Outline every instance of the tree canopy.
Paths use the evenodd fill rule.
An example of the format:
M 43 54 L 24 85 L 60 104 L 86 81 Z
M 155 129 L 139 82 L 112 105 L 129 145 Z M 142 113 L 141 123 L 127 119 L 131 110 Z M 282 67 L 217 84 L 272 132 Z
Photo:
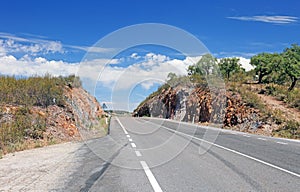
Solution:
M 300 78 L 300 46 L 296 44 L 294 44 L 289 48 L 285 49 L 285 50 L 282 55 L 283 55 L 284 60 L 284 68 L 283 66 L 284 71 L 289 77 L 291 81 L 291 84 L 289 88 L 290 91 L 293 90 L 296 84 L 296 83 Z
M 194 65 L 192 65 L 188 67 L 188 71 L 189 75 L 196 75 L 206 76 L 213 73 L 217 64 L 217 59 L 210 54 L 206 54 L 201 57 L 201 59 Z
M 234 58 L 224 58 L 220 60 L 219 65 L 220 70 L 224 76 L 226 76 L 227 79 L 229 79 L 231 74 L 235 72 L 238 72 L 242 70 L 240 65 L 239 62 L 239 58 L 232 57 Z

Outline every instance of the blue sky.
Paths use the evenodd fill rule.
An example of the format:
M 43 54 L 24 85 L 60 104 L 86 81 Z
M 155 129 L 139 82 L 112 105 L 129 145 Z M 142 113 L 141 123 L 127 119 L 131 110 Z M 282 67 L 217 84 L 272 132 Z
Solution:
M 8 75 L 23 75 L 42 74 L 46 72 L 65 75 L 75 72 L 78 65 L 85 55 L 87 50 L 99 40 L 115 30 L 131 25 L 145 23 L 161 23 L 175 26 L 187 31 L 201 40 L 211 53 L 220 58 L 235 56 L 244 58 L 246 62 L 253 55 L 260 52 L 280 52 L 291 44 L 300 42 L 300 14 L 299 10 L 300 2 L 296 0 L 276 1 L 258 0 L 246 1 L 230 0 L 224 1 L 220 0 L 200 1 L 144 1 L 140 0 L 116 1 L 109 0 L 105 1 L 69 1 L 47 0 L 43 1 L 33 0 L 2 0 L 1 4 L 0 21 L 0 73 Z M 160 47 L 146 47 L 133 48 L 115 57 L 117 65 L 110 67 L 115 71 L 118 67 L 135 65 L 139 67 L 138 63 L 169 62 L 176 60 L 184 61 L 186 58 L 175 54 L 171 51 Z M 135 88 L 135 94 L 141 95 L 140 99 L 132 99 L 136 104 L 155 88 L 155 82 L 151 88 L 144 85 L 144 92 L 140 86 Z M 109 90 L 102 93 L 95 94 L 99 100 L 109 102 L 111 93 Z M 101 90 L 107 88 L 103 82 L 99 80 L 97 87 L 102 86 Z M 97 49 L 95 53 L 104 51 Z M 135 59 L 133 54 L 137 54 Z

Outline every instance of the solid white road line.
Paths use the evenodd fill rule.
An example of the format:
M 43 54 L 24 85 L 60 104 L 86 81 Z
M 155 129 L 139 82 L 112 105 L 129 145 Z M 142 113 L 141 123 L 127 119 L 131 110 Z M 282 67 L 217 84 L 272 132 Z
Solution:
M 135 143 L 131 143 L 131 146 L 134 148 L 136 148 L 136 144 Z
M 130 137 L 129 140 L 131 143 L 133 141 Z
M 135 151 L 137 157 L 138 155 L 138 157 L 142 156 L 140 152 L 141 151 Z
M 279 144 L 287 145 L 289 143 L 281 142 L 275 142 Z
M 260 163 L 276 169 L 284 172 L 295 176 L 299 178 L 300 178 L 300 174 L 296 173 L 280 167 L 264 161 L 251 156 L 245 154 L 229 148 L 213 143 L 206 140 L 195 137 L 178 131 L 168 128 L 164 126 L 160 126 L 160 127 L 171 131 L 175 133 L 187 136 L 192 138 L 209 144 L 225 150 L 236 154 L 242 156 Z M 244 134 L 243 136 L 245 136 Z
M 155 192 L 162 192 L 162 190 L 157 181 L 152 173 L 150 169 L 145 161 L 140 161 L 141 164 L 143 168 L 145 173 L 146 173 L 146 177 L 147 176 L 149 181 L 150 181 L 152 187 Z
M 118 118 L 117 116 L 116 119 L 122 128 L 125 134 L 127 135 L 128 133 Z

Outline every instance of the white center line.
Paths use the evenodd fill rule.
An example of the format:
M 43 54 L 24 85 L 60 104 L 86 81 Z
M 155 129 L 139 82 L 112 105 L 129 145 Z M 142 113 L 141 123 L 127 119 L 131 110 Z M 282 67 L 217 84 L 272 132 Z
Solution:
M 264 138 L 257 138 L 257 139 L 266 141 L 266 139 Z
M 135 143 L 131 143 L 131 146 L 134 148 L 136 148 L 136 144 Z
M 140 161 L 141 164 L 144 170 L 144 171 L 150 182 L 154 191 L 155 192 L 162 192 L 162 190 L 157 181 L 152 173 L 150 169 L 145 161 Z
M 279 144 L 287 145 L 289 143 L 281 142 L 275 142 Z
M 138 155 L 138 157 L 142 156 L 140 152 L 141 151 L 135 151 L 137 157 Z
M 122 128 L 125 134 L 128 135 L 128 133 L 118 118 L 117 116 L 116 119 Z
M 129 140 L 131 143 L 133 141 L 130 137 Z
M 206 141 L 208 140 L 201 139 L 197 137 L 192 136 L 188 134 L 183 133 L 176 130 L 171 129 L 164 126 L 162 126 L 160 127 L 171 131 L 177 134 L 179 134 L 187 136 L 192 138 L 203 142 L 208 144 L 213 145 L 217 147 L 225 150 L 236 154 L 242 156 L 260 163 L 276 169 L 284 172 L 295 176 L 299 178 L 300 178 L 300 174 L 296 173 L 280 167 L 267 162 L 256 158 L 249 155 L 247 155 L 238 151 L 225 147 L 212 142 Z M 244 134 L 243 136 L 245 136 Z

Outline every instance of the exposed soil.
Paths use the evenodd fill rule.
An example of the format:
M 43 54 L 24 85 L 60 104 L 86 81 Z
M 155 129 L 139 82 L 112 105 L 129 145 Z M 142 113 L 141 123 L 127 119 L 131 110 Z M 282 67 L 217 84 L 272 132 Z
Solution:
M 300 111 L 295 108 L 291 108 L 289 107 L 282 101 L 277 100 L 275 97 L 265 95 L 261 94 L 258 94 L 258 95 L 266 105 L 270 107 L 274 110 L 277 110 L 275 109 L 282 111 L 283 113 L 288 119 L 298 121 L 296 122 L 300 122 Z

